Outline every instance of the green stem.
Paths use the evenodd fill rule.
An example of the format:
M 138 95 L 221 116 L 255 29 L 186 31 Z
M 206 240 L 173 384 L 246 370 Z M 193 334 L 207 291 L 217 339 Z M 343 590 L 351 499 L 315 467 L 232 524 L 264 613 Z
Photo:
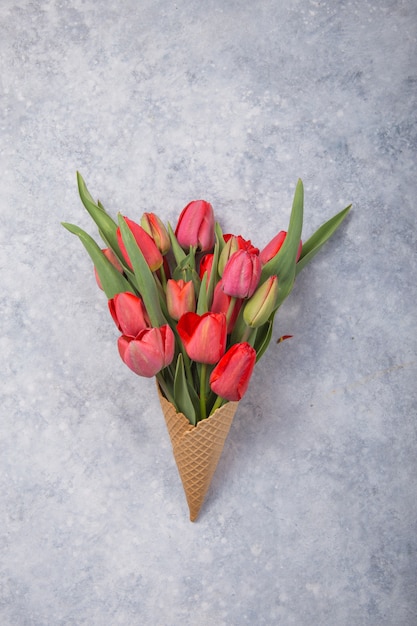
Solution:
M 218 396 L 212 407 L 210 414 L 211 415 L 219 408 L 221 407 L 224 401 L 224 400 L 222 397 Z
M 161 278 L 162 286 L 165 293 L 166 289 L 167 279 L 163 263 L 159 269 Z
M 228 310 L 226 316 L 226 321 L 228 327 L 231 318 L 233 314 L 233 310 L 234 310 L 237 298 L 232 296 L 229 305 Z
M 202 420 L 207 417 L 206 402 L 206 386 L 207 370 L 207 366 L 206 362 L 201 364 L 200 379 L 200 412 L 201 414 L 200 419 Z
M 247 326 L 244 332 L 240 341 L 243 343 L 243 342 L 247 342 L 248 343 L 253 347 L 256 339 L 257 332 L 257 328 L 253 328 L 249 326 Z

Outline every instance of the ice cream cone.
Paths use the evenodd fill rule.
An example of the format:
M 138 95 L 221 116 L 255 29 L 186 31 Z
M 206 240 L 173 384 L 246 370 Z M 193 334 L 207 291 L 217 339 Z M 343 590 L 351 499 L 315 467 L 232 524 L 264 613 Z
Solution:
M 190 511 L 190 520 L 195 521 L 203 503 L 220 457 L 235 413 L 239 402 L 229 402 L 215 411 L 213 415 L 193 426 L 182 413 L 178 413 L 173 405 L 163 397 L 158 386 L 158 394 L 172 444 L 174 456 L 183 486 Z

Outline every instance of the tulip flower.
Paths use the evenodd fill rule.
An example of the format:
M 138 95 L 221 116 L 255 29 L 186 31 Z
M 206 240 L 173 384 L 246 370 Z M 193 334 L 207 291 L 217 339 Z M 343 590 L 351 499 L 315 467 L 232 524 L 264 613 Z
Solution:
M 260 259 L 263 266 L 274 257 L 278 253 L 284 242 L 287 235 L 287 231 L 280 231 L 265 247 L 260 253 Z M 297 262 L 301 254 L 302 248 L 302 242 L 300 241 L 297 254 L 296 261 Z
M 163 263 L 163 258 L 156 244 L 150 235 L 139 225 L 128 218 L 124 218 L 129 228 L 133 234 L 137 244 L 141 251 L 147 263 L 152 271 L 159 269 Z M 122 238 L 120 230 L 118 226 L 116 233 L 119 247 L 126 261 L 132 270 L 132 266 Z
M 177 329 L 186 351 L 190 359 L 201 363 L 212 364 L 217 363 L 225 351 L 226 345 L 226 318 L 223 313 L 217 314 L 211 312 L 201 315 L 191 312 L 187 312 L 181 317 L 177 325 Z
M 241 235 L 225 234 L 224 233 L 223 238 L 226 243 L 233 237 L 237 243 L 237 249 L 245 250 L 253 254 L 259 254 L 259 249 L 252 245 L 251 241 L 244 239 Z
M 199 276 L 201 280 L 202 280 L 205 273 L 207 273 L 207 283 L 210 279 L 210 277 L 214 259 L 214 254 L 210 253 L 208 253 L 201 258 L 199 268 Z
M 225 293 L 231 296 L 239 298 L 248 298 L 254 293 L 259 281 L 261 273 L 261 263 L 258 255 L 242 250 L 238 250 L 230 258 L 225 267 L 223 275 L 223 288 Z
M 175 339 L 173 331 L 167 324 L 159 328 L 148 328 L 143 330 L 134 338 L 123 335 L 119 338 L 118 343 L 119 354 L 126 365 L 137 374 L 148 378 L 152 377 L 172 362 L 175 348 Z
M 123 335 L 131 337 L 136 337 L 140 331 L 151 325 L 144 305 L 142 299 L 129 292 L 123 292 L 116 295 L 108 301 L 109 310 L 116 325 Z
M 213 301 L 210 310 L 214 313 L 224 313 L 227 319 L 229 315 L 230 318 L 227 322 L 227 332 L 229 335 L 232 331 L 243 302 L 241 299 L 235 300 L 233 310 L 232 312 L 229 311 L 233 298 L 224 292 L 223 287 L 223 281 L 221 278 L 214 290 Z
M 187 248 L 191 246 L 197 247 L 204 252 L 213 249 L 215 237 L 214 226 L 215 226 L 213 209 L 210 203 L 203 200 L 197 200 L 189 203 L 181 212 L 175 232 L 178 242 L 183 248 Z
M 101 249 L 103 253 L 113 266 L 122 274 L 123 272 L 123 268 L 114 252 L 110 248 Z M 102 287 L 100 279 L 97 271 L 94 267 L 95 276 L 97 284 L 100 289 L 102 289 Z
M 247 390 L 249 383 L 256 361 L 256 350 L 249 344 L 245 342 L 235 344 L 225 353 L 213 370 L 209 380 L 212 391 L 220 397 L 230 401 L 239 401 L 243 396 Z
M 246 324 L 252 328 L 256 328 L 264 324 L 269 318 L 275 309 L 278 295 L 278 280 L 277 276 L 271 276 L 261 285 L 260 285 L 252 296 L 246 303 L 243 312 L 243 317 Z
M 166 291 L 166 298 L 169 315 L 175 320 L 179 320 L 184 313 L 190 312 L 194 312 L 195 308 L 195 294 L 193 282 L 191 281 L 186 282 L 182 279 L 178 280 L 169 279 L 167 282 Z
M 162 255 L 164 255 L 171 249 L 171 242 L 168 233 L 163 223 L 158 216 L 153 213 L 144 213 L 141 219 L 141 227 L 151 236 Z

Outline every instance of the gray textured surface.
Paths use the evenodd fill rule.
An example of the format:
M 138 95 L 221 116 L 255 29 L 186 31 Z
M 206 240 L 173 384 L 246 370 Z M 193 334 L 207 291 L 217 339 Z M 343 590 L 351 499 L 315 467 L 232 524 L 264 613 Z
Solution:
M 0 7 L 1 103 L 0 265 L 1 269 L 0 572 L 0 623 L 4 626 L 118 625 L 129 626 L 253 626 L 411 626 L 417 623 L 416 572 L 416 204 L 416 58 L 417 6 L 413 0 L 348 1 L 167 1 L 3 0 Z M 249 391 L 240 406 L 201 518 L 191 525 L 152 381 L 137 378 L 118 360 L 116 334 L 102 294 L 96 289 L 89 260 L 78 241 L 60 226 L 61 219 L 74 222 L 95 233 L 75 191 L 76 168 L 108 209 L 138 219 L 143 210 L 153 210 L 172 222 L 188 200 L 201 197 L 211 201 L 225 231 L 239 232 L 262 246 L 287 222 L 295 182 L 302 177 L 306 191 L 304 236 L 351 201 L 354 206 L 350 219 L 298 280 L 277 321 L 274 338 L 291 333 L 294 339 L 271 347 L 258 366 Z

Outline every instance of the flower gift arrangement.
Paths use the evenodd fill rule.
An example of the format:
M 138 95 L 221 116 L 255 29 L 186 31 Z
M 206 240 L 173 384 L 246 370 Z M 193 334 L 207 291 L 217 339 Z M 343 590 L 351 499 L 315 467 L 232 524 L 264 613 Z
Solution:
M 110 314 L 119 331 L 118 350 L 122 361 L 139 376 L 156 377 L 157 391 L 171 440 L 174 455 L 187 500 L 192 522 L 197 517 L 214 473 L 239 402 L 247 390 L 254 367 L 264 353 L 271 339 L 276 312 L 291 291 L 296 277 L 339 226 L 349 211 L 350 205 L 327 221 L 306 241 L 302 244 L 303 202 L 304 193 L 301 179 L 297 184 L 287 231 L 280 230 L 262 250 L 240 235 L 224 234 L 215 218 L 211 204 L 203 200 L 191 201 L 180 213 L 175 230 L 153 213 L 143 213 L 139 223 L 119 214 L 116 222 L 90 194 L 81 175 L 77 174 L 80 198 L 97 227 L 104 244 L 103 249 L 83 230 L 71 223 L 62 224 L 72 233 L 79 237 L 93 261 L 97 283 L 106 296 Z

